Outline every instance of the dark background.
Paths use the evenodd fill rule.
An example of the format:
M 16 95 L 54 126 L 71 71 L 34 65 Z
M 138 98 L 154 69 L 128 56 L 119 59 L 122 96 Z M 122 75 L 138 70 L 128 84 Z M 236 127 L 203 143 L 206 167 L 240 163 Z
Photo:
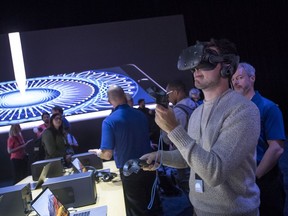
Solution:
M 287 32 L 288 24 L 288 2 L 284 0 L 262 1 L 245 0 L 241 1 L 221 0 L 151 0 L 105 0 L 101 1 L 93 0 L 88 1 L 82 0 L 35 0 L 33 1 L 8 1 L 0 7 L 0 34 L 16 31 L 22 32 L 65 27 L 129 20 L 172 15 L 183 15 L 188 45 L 194 44 L 196 40 L 204 41 L 212 38 L 227 38 L 236 44 L 242 61 L 246 61 L 252 64 L 256 69 L 256 87 L 262 95 L 272 100 L 278 104 L 283 113 L 287 132 L 287 87 L 286 83 L 288 79 L 287 70 L 287 60 L 288 36 Z M 157 77 L 163 86 L 173 77 L 179 76 L 181 72 L 173 71 L 165 73 L 156 72 L 150 75 Z M 77 128 L 77 136 L 86 133 L 81 122 L 73 123 L 73 128 Z M 98 144 L 100 140 L 94 140 L 87 143 L 81 143 L 83 151 Z M 92 119 L 96 133 L 101 132 L 101 119 L 96 122 Z M 1 147 L 7 142 L 1 138 Z M 0 81 L 5 76 L 1 70 Z M 152 64 L 157 64 L 156 60 Z

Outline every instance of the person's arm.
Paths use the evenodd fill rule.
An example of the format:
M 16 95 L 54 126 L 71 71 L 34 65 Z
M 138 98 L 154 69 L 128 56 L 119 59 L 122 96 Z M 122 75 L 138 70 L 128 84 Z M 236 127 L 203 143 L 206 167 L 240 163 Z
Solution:
M 183 158 L 179 151 L 176 149 L 177 150 L 165 151 L 161 151 L 163 150 L 153 152 L 146 154 L 142 155 L 139 159 L 141 160 L 145 160 L 148 164 L 152 164 L 150 166 L 146 166 L 142 168 L 145 170 L 149 170 L 152 171 L 158 169 L 160 164 L 176 168 L 185 168 L 187 167 L 187 163 L 186 162 Z M 163 160 L 164 158 L 164 162 Z
M 10 148 L 8 144 L 7 148 L 7 152 L 10 154 L 15 152 L 26 147 L 33 139 L 31 139 L 29 140 L 25 143 L 21 145 L 19 145 L 19 146 L 14 148 Z
M 262 126 L 265 133 L 265 137 L 267 138 L 268 148 L 264 154 L 262 159 L 259 164 L 256 170 L 256 176 L 258 179 L 260 178 L 270 171 L 277 163 L 280 157 L 284 151 L 284 141 L 286 137 L 285 134 L 283 118 L 282 113 L 278 106 L 274 104 L 273 104 L 263 111 L 262 116 L 263 121 Z
M 105 160 L 109 160 L 111 159 L 113 155 L 113 151 L 111 150 L 107 150 L 95 149 L 92 149 L 88 150 L 88 151 L 95 154 L 100 158 Z
M 173 110 L 177 121 L 181 126 L 182 124 L 182 127 L 186 129 L 188 127 L 186 127 L 189 120 L 189 117 L 191 116 L 187 116 L 187 115 L 184 110 L 183 110 L 180 108 L 176 106 Z
M 173 111 L 175 115 L 176 121 L 185 128 L 187 123 L 187 116 L 184 112 L 184 111 L 179 108 L 175 107 L 177 108 L 173 108 Z M 166 132 L 162 130 L 161 131 L 161 136 L 165 144 L 169 145 L 170 146 L 170 150 L 174 150 L 175 148 L 175 146 L 173 146 L 173 142 L 168 138 L 168 136 L 167 132 Z
M 223 183 L 225 181 L 231 176 L 231 172 L 237 170 L 242 164 L 248 160 L 252 167 L 258 139 L 260 132 L 260 117 L 258 108 L 253 104 L 244 103 L 229 109 L 226 109 L 226 114 L 221 113 L 220 108 L 226 106 L 228 106 L 227 101 L 223 101 L 217 108 L 218 112 L 212 115 L 210 120 L 215 123 L 207 125 L 206 130 L 202 132 L 205 136 L 201 135 L 204 143 L 201 145 L 197 144 L 195 140 L 188 135 L 184 128 L 180 125 L 176 127 L 175 119 L 170 118 L 170 113 L 165 110 L 161 111 L 156 108 L 156 120 L 157 124 L 160 123 L 160 127 L 168 132 L 168 136 L 175 145 L 189 166 L 210 186 L 216 186 Z M 193 129 L 194 127 L 195 133 L 200 130 L 201 115 L 199 115 L 201 110 L 197 110 L 200 112 L 193 115 L 193 124 L 189 130 Z M 163 163 L 169 165 L 166 159 L 168 157 L 163 157 Z M 229 100 L 228 104 L 234 104 L 233 100 Z M 207 148 L 203 147 L 205 146 L 210 146 Z
M 264 155 L 256 170 L 256 176 L 258 179 L 260 178 L 270 171 L 277 163 L 280 157 L 284 151 L 283 147 L 284 145 L 284 141 L 280 140 L 269 140 L 267 141 L 269 146 Z
M 77 141 L 75 137 L 72 135 L 72 138 L 73 142 L 72 142 L 74 147 L 78 147 L 79 146 Z
M 223 116 L 219 121 L 212 125 L 207 125 L 206 131 L 206 135 L 201 137 L 206 143 L 199 145 L 190 137 L 185 133 L 183 128 L 177 128 L 169 134 L 169 138 L 173 141 L 188 164 L 193 170 L 196 173 L 210 186 L 217 186 L 228 180 L 231 176 L 231 172 L 235 172 L 244 163 L 249 163 L 251 170 L 256 163 L 254 156 L 256 153 L 256 147 L 259 135 L 260 135 L 260 118 L 259 111 L 256 106 L 248 106 L 244 104 L 233 109 L 231 109 L 229 114 L 225 115 L 219 114 Z M 209 146 L 208 149 L 203 146 Z M 216 126 L 218 129 L 214 130 Z
M 87 151 L 94 153 L 100 158 L 105 160 L 109 160 L 112 158 L 113 154 L 113 150 L 115 145 L 114 140 L 114 132 L 115 128 L 113 128 L 113 127 L 107 119 L 105 119 L 102 123 L 102 129 L 101 140 L 101 144 L 99 149 L 91 149 Z

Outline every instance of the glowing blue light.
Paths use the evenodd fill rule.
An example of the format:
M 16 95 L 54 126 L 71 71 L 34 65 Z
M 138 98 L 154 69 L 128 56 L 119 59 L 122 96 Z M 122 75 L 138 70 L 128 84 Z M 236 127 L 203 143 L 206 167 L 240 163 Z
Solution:
M 56 90 L 50 89 L 45 90 L 39 89 L 29 89 L 22 94 L 20 91 L 16 91 L 2 94 L 0 96 L 0 103 L 1 107 L 6 108 L 16 108 L 30 106 L 37 105 L 46 102 L 55 98 L 59 96 L 60 93 Z
M 137 94 L 138 90 L 138 84 L 130 78 L 121 74 L 116 74 L 111 72 L 95 71 L 86 71 L 79 73 L 62 74 L 38 78 L 27 79 L 27 88 L 24 96 L 20 95 L 17 85 L 15 81 L 0 83 L 0 126 L 16 123 L 22 123 L 30 121 L 35 121 L 41 119 L 41 115 L 44 111 L 50 113 L 52 108 L 57 105 L 62 107 L 64 109 L 64 113 L 67 117 L 74 115 L 110 109 L 113 108 L 108 101 L 107 92 L 109 85 L 116 84 L 122 87 L 125 92 L 132 92 L 133 96 Z

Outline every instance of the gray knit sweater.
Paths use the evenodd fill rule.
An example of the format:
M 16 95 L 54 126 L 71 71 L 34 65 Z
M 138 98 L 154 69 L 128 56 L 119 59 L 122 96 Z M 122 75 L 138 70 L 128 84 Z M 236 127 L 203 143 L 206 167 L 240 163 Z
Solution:
M 253 103 L 234 91 L 228 90 L 211 105 L 205 103 L 197 108 L 193 113 L 189 121 L 188 134 L 181 125 L 177 127 L 167 135 L 171 141 L 177 146 L 178 150 L 170 151 L 164 151 L 162 161 L 164 165 L 180 168 L 186 167 L 185 160 L 191 168 L 190 183 L 190 199 L 195 209 L 197 216 L 224 215 L 234 216 L 239 215 L 257 215 L 260 202 L 259 196 L 260 192 L 255 182 L 256 160 L 256 147 L 260 132 L 260 117 L 258 109 Z M 195 191 L 195 172 L 201 177 L 204 183 L 204 193 L 199 193 Z

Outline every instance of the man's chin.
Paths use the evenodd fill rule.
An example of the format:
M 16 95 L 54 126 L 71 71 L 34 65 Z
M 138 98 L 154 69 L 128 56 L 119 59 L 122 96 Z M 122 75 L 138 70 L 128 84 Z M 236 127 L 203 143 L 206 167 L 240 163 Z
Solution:
M 239 88 L 234 88 L 235 91 L 241 94 L 243 94 L 243 89 Z

